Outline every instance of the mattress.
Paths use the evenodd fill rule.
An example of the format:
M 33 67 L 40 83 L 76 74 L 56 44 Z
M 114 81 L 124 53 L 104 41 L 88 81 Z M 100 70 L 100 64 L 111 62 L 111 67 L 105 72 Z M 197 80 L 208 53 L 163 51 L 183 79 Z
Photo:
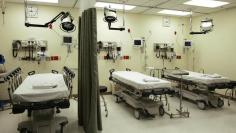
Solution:
M 112 73 L 112 77 L 120 81 L 137 89 L 143 90 L 146 89 L 156 89 L 167 88 L 171 88 L 171 82 L 164 80 L 156 78 L 142 74 L 137 72 L 127 71 L 117 71 Z M 146 82 L 145 80 L 149 81 L 151 82 Z
M 182 77 L 184 80 L 188 80 L 198 83 L 206 84 L 209 85 L 214 84 L 227 83 L 232 82 L 227 78 L 219 75 L 215 77 L 213 76 L 215 75 L 206 74 L 198 73 L 189 71 L 185 71 L 189 73 L 189 75 L 183 75 Z M 180 77 L 182 76 L 171 74 L 167 74 L 170 76 L 171 76 L 178 78 L 182 78 Z
M 69 91 L 66 85 L 62 74 L 56 74 L 49 73 L 45 74 L 39 74 L 28 76 L 26 78 L 22 83 L 15 91 L 13 94 L 13 101 L 16 102 L 42 102 L 66 98 L 69 96 Z

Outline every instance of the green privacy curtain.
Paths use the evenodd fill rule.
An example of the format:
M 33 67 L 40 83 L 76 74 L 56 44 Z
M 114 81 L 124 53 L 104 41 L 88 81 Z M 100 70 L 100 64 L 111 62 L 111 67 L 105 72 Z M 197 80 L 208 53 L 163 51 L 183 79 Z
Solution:
M 85 10 L 80 18 L 79 44 L 79 84 L 78 82 L 79 87 L 78 114 L 79 120 L 79 124 L 84 127 L 85 132 L 88 133 L 97 133 L 98 130 L 102 130 L 101 112 L 100 108 L 99 87 L 98 73 L 97 56 L 97 30 L 96 13 L 96 9 L 94 8 L 90 8 L 92 9 Z

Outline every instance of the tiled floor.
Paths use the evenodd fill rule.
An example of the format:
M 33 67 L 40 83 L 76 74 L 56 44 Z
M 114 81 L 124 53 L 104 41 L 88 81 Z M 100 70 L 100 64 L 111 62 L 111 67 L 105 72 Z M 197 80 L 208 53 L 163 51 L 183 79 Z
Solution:
M 133 109 L 126 104 L 122 103 L 119 104 L 115 103 L 115 98 L 112 96 L 105 96 L 108 105 L 109 115 L 106 119 L 104 109 L 102 106 L 103 128 L 102 133 L 162 133 L 236 133 L 236 102 L 231 102 L 231 106 L 229 108 L 226 104 L 222 109 L 213 109 L 213 108 L 203 111 L 198 109 L 196 105 L 192 103 L 184 101 L 185 110 L 188 106 L 188 110 L 190 111 L 190 118 L 170 119 L 166 114 L 163 118 L 158 116 L 153 119 L 148 119 L 136 120 L 133 115 Z M 26 114 L 22 114 L 18 115 L 9 114 L 11 110 L 7 110 L 9 111 L 0 112 L 0 127 L 1 133 L 17 133 L 17 124 L 22 121 L 27 119 Z M 77 126 L 77 102 L 73 100 L 71 102 L 71 108 L 66 110 L 62 110 L 61 116 L 67 116 L 70 122 L 69 123 L 65 130 L 66 133 L 83 133 L 82 128 Z M 179 101 L 177 98 L 169 98 L 171 108 L 171 112 L 175 112 L 175 108 L 178 107 Z

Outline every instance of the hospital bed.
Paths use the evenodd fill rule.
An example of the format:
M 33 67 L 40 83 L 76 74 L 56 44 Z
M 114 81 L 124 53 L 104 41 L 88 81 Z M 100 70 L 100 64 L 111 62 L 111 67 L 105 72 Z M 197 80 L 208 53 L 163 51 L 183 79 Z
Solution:
M 60 74 L 56 71 L 52 71 L 53 73 L 38 74 L 34 74 L 33 72 L 29 73 L 30 75 L 26 77 L 26 79 L 19 85 L 17 87 L 13 86 L 9 86 L 9 96 L 11 100 L 12 108 L 12 113 L 17 114 L 24 113 L 26 110 L 28 113 L 28 117 L 32 117 L 29 121 L 25 121 L 18 124 L 18 131 L 22 133 L 54 133 L 57 131 L 63 132 L 63 128 L 68 122 L 67 117 L 54 117 L 55 112 L 60 114 L 60 109 L 64 109 L 69 108 L 70 105 L 69 98 L 72 91 L 72 79 L 76 76 L 68 67 L 63 67 L 64 74 Z M 10 81 L 12 77 L 7 77 L 8 81 Z
M 137 72 L 134 72 L 129 69 L 125 71 L 115 71 L 115 69 L 111 69 L 113 70 L 110 70 L 110 76 L 109 80 L 114 82 L 116 87 L 120 89 L 115 92 L 116 99 L 118 103 L 119 102 L 123 101 L 125 102 L 135 109 L 134 114 L 135 118 L 140 120 L 141 116 L 150 116 L 155 117 L 158 113 L 161 117 L 162 116 L 166 113 L 165 112 L 163 105 L 162 95 L 166 96 L 164 97 L 167 103 L 167 99 L 166 94 L 168 94 L 172 93 L 171 88 L 171 83 L 168 81 L 163 80 L 145 75 Z
M 227 78 L 217 74 L 205 74 L 188 71 L 184 70 L 180 70 L 179 68 L 174 68 L 176 69 L 163 69 L 162 74 L 162 78 L 164 78 L 172 81 L 176 83 L 177 83 L 177 88 L 176 86 L 174 91 L 179 92 L 181 85 L 182 87 L 182 96 L 186 98 L 195 101 L 200 109 L 204 110 L 208 106 L 210 105 L 214 107 L 218 107 L 220 108 L 224 106 L 224 102 L 222 98 L 218 95 L 215 92 L 216 89 L 234 89 L 236 86 L 236 82 L 232 81 Z

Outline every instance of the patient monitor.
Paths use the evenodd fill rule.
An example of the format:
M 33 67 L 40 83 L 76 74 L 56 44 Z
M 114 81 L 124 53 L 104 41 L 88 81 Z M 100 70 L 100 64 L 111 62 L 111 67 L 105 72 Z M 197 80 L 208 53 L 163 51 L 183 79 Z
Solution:
M 140 38 L 138 38 L 134 39 L 134 41 L 133 46 L 136 47 L 143 47 L 144 45 L 144 39 Z

